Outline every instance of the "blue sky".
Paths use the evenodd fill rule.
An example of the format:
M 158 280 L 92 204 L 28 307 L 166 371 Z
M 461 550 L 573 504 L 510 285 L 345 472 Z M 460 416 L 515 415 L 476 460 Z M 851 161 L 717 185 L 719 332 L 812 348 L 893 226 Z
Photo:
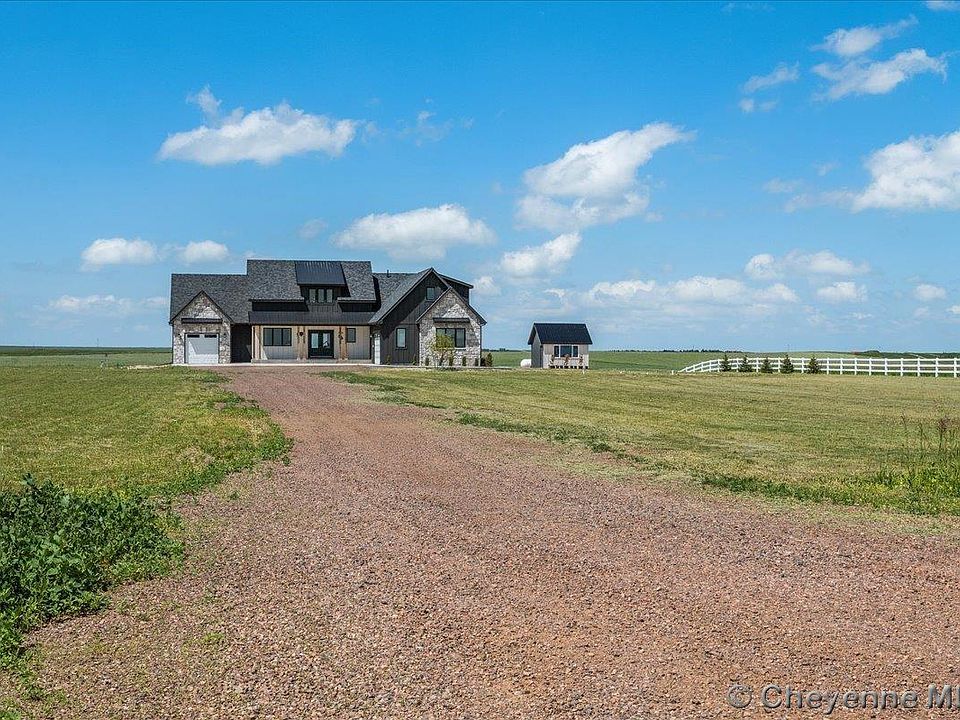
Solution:
M 960 3 L 815 4 L 734 3 L 707 4 L 141 5 L 0 4 L 0 344 L 168 344 L 167 308 L 170 272 L 242 272 L 246 257 L 371 259 L 378 270 L 415 270 L 429 265 L 477 284 L 473 302 L 489 321 L 484 339 L 492 346 L 521 347 L 533 320 L 587 320 L 599 346 L 615 348 L 711 347 L 956 350 L 960 318 L 958 211 L 960 207 Z

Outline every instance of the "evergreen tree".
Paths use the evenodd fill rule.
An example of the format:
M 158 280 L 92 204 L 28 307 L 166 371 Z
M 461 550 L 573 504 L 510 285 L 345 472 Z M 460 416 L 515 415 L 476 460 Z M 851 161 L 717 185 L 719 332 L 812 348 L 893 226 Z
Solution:
M 720 372 L 731 372 L 731 365 L 727 354 L 725 352 L 720 364 Z
M 737 370 L 742 373 L 754 372 L 746 356 L 744 356 L 741 360 Z
M 820 364 L 816 358 L 812 356 L 809 360 L 807 364 L 807 373 L 812 374 L 820 374 L 821 370 Z
M 784 374 L 792 374 L 794 371 L 794 366 L 789 356 L 790 355 L 785 355 L 781 363 L 780 372 Z
M 773 368 L 770 362 L 769 357 L 764 357 L 760 367 L 760 373 L 769 374 L 773 373 Z

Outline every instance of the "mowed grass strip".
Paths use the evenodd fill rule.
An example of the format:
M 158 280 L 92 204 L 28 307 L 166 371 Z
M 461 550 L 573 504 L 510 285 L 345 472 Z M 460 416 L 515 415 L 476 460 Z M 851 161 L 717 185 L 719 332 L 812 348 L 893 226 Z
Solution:
M 960 512 L 960 478 L 937 469 L 935 486 L 924 487 L 925 464 L 936 465 L 937 425 L 947 418 L 947 428 L 955 427 L 960 414 L 960 382 L 949 379 L 737 374 L 676 376 L 596 371 L 433 371 L 356 372 L 344 379 L 382 386 L 386 399 L 453 409 L 460 422 L 562 440 L 578 441 L 595 450 L 607 450 L 651 468 L 681 470 L 705 482 L 739 491 L 930 512 Z M 920 428 L 925 435 L 926 451 L 918 452 Z M 949 431 L 946 442 L 959 446 L 955 431 Z
M 282 452 L 286 441 L 266 413 L 224 389 L 222 378 L 214 373 L 181 368 L 142 370 L 91 367 L 37 366 L 26 368 L 0 368 L 0 488 L 11 488 L 28 472 L 39 481 L 52 480 L 71 489 L 109 488 L 146 490 L 151 493 L 173 494 L 200 486 L 232 470 L 250 466 L 261 457 Z
M 104 367 L 150 366 L 170 364 L 172 357 L 170 348 L 100 348 L 86 347 L 40 348 L 13 346 L 0 346 L 0 367 L 73 366 Z

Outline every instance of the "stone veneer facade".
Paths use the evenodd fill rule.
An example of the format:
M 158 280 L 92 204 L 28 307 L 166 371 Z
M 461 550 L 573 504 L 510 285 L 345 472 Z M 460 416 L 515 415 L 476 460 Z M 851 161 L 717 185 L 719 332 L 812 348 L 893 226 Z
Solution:
M 172 332 L 173 364 L 182 364 L 186 363 L 185 354 L 185 334 L 190 333 L 199 333 L 204 334 L 219 333 L 219 363 L 224 364 L 231 363 L 231 342 L 230 323 L 211 300 L 202 292 L 174 318 L 172 325 Z M 182 318 L 197 319 L 210 319 L 211 323 L 183 323 Z
M 462 366 L 462 358 L 467 357 L 466 364 L 472 368 L 481 356 L 481 324 L 475 312 L 467 306 L 460 295 L 452 290 L 446 290 L 434 305 L 430 307 L 420 321 L 419 352 L 418 364 L 423 365 L 430 354 L 429 347 L 437 327 L 464 327 L 462 322 L 445 324 L 441 318 L 469 318 L 469 323 L 466 328 L 465 347 L 454 350 L 454 367 Z M 435 364 L 437 358 L 430 356 L 430 363 Z

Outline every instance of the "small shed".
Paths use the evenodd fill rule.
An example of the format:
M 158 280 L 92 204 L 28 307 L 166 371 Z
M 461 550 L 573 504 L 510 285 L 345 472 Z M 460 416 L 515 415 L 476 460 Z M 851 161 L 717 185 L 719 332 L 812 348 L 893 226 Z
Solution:
M 536 368 L 570 368 L 585 369 L 589 367 L 589 347 L 593 343 L 585 323 L 534 323 L 527 343 L 531 345 L 531 365 Z

